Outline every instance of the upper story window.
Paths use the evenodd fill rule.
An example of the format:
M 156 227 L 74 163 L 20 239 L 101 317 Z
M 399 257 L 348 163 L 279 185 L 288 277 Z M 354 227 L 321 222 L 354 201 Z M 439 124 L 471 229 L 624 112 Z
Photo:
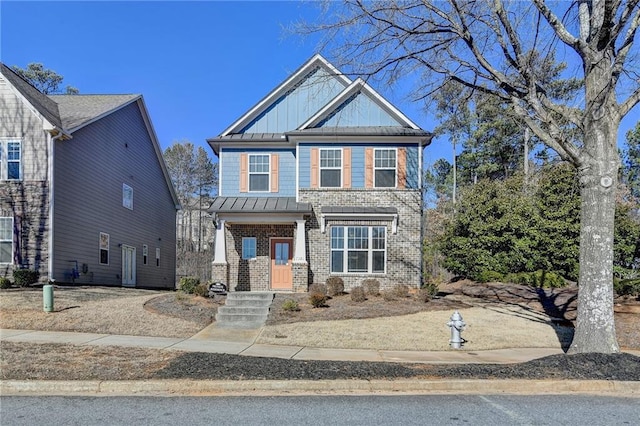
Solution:
M 133 188 L 128 185 L 123 183 L 123 207 L 133 210 Z
M 9 264 L 13 263 L 13 217 L 0 217 L 0 264 Z
M 394 188 L 397 184 L 396 180 L 397 172 L 396 149 L 374 149 L 374 186 L 378 188 Z
M 248 156 L 249 166 L 249 192 L 269 192 L 270 170 L 270 155 L 266 154 L 257 155 L 251 154 Z
M 22 171 L 21 162 L 22 158 L 21 141 L 19 140 L 8 139 L 0 141 L 0 180 L 18 180 L 22 179 Z
M 320 155 L 320 187 L 327 188 L 342 187 L 342 149 L 320 149 L 319 153 Z

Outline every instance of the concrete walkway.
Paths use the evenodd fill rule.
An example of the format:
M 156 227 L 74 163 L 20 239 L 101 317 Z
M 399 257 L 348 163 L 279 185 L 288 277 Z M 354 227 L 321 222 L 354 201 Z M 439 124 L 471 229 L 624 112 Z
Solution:
M 502 364 L 523 362 L 550 355 L 564 353 L 558 348 L 531 348 L 501 349 L 481 351 L 452 350 L 444 351 L 408 351 L 322 348 L 276 345 L 254 344 L 262 329 L 242 330 L 216 328 L 214 323 L 190 338 L 173 338 L 68 332 L 0 329 L 0 339 L 9 342 L 22 342 L 43 344 L 50 343 L 58 343 L 79 345 L 118 346 L 193 352 L 221 353 L 257 357 L 269 357 L 304 360 L 363 361 L 374 361 L 441 364 L 494 363 Z

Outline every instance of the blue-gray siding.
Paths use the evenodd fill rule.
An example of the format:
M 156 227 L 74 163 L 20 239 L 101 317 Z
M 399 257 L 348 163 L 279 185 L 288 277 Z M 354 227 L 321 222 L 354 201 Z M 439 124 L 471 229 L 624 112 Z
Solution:
M 290 149 L 269 149 L 271 150 L 249 149 L 223 148 L 220 153 L 221 174 L 222 178 L 222 185 L 219 192 L 221 196 L 282 197 L 293 197 L 297 194 L 295 185 L 296 179 L 296 164 L 294 151 Z M 240 153 L 259 154 L 278 154 L 279 165 L 278 170 L 278 191 L 269 193 L 263 192 L 240 192 Z
M 173 288 L 175 283 L 175 222 L 176 210 L 137 102 L 73 133 L 73 139 L 56 143 L 55 162 L 54 279 L 68 281 L 70 271 L 76 260 L 81 271 L 84 263 L 88 272 L 80 275 L 76 282 L 111 285 L 122 285 L 122 263 L 121 244 L 136 247 L 136 285 L 140 287 Z M 110 234 L 109 265 L 100 265 L 99 239 L 100 232 Z M 133 211 L 123 207 L 123 182 L 133 188 Z M 143 265 L 143 244 L 148 245 L 148 263 Z M 155 249 L 160 247 L 160 267 L 156 266 Z
M 380 126 L 402 126 L 402 124 L 392 117 L 382 108 L 366 95 L 362 93 L 358 94 L 349 98 L 341 105 L 326 119 L 321 122 L 317 127 L 339 127 Z

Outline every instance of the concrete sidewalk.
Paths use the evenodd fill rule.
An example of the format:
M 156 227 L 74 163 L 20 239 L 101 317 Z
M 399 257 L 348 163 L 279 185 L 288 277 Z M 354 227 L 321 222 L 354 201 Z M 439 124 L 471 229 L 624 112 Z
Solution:
M 214 323 L 190 338 L 173 338 L 68 332 L 0 329 L 0 339 L 9 342 L 22 342 L 42 344 L 51 343 L 103 346 L 119 346 L 192 352 L 220 353 L 259 357 L 269 357 L 302 360 L 365 361 L 444 364 L 488 363 L 503 364 L 523 362 L 551 355 L 564 353 L 558 348 L 531 348 L 501 349 L 481 351 L 452 350 L 444 351 L 408 351 L 322 348 L 276 345 L 254 344 L 261 330 L 241 330 L 216 328 Z

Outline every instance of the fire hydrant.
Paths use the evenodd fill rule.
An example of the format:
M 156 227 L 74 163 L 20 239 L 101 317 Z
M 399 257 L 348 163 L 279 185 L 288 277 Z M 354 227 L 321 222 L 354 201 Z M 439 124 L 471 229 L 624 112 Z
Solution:
M 461 333 L 466 325 L 462 317 L 458 311 L 455 311 L 450 318 L 450 320 L 447 324 L 451 330 L 451 334 L 450 345 L 452 349 L 460 349 L 465 341 L 461 336 Z

